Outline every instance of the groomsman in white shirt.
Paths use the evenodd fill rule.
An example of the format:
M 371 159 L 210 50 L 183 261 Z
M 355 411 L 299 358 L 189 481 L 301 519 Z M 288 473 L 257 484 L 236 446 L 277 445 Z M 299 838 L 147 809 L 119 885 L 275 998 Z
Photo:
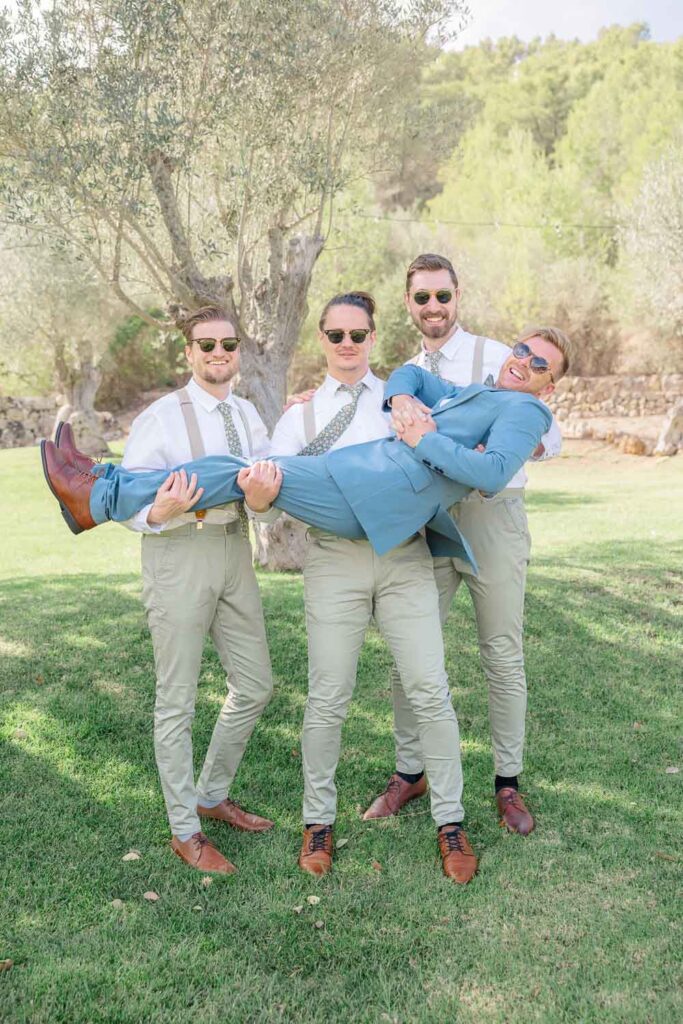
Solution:
M 220 820 L 237 829 L 258 832 L 270 829 L 274 823 L 242 809 L 228 794 L 255 723 L 270 699 L 273 685 L 260 597 L 254 573 L 244 507 L 235 504 L 196 513 L 191 510 L 201 495 L 194 480 L 172 472 L 152 503 L 126 525 L 142 533 L 143 598 L 154 648 L 156 679 L 154 726 L 155 753 L 172 834 L 171 848 L 187 864 L 202 871 L 231 873 L 236 869 L 201 832 L 200 817 Z M 259 459 L 269 453 L 267 430 L 253 404 L 232 394 L 231 382 L 239 368 L 239 337 L 227 313 L 219 307 L 207 305 L 177 324 L 186 339 L 185 353 L 193 375 L 187 387 L 158 399 L 134 421 L 121 465 L 132 471 L 165 469 L 202 456 L 236 454 Z M 217 720 L 197 785 L 194 781 L 191 731 L 205 635 L 211 635 L 227 677 L 228 693 Z
M 489 713 L 495 772 L 494 788 L 499 816 L 509 830 L 525 835 L 534 828 L 534 820 L 518 792 L 518 776 L 522 772 L 527 692 L 523 651 L 523 612 L 530 539 L 524 502 L 526 474 L 522 468 L 503 491 L 491 498 L 474 491 L 451 511 L 455 521 L 472 546 L 480 570 L 476 578 L 466 564 L 454 558 L 435 558 L 434 563 L 442 623 L 446 620 L 454 594 L 464 579 L 472 597 L 476 618 L 481 659 L 489 690 Z M 472 336 L 457 323 L 460 292 L 454 267 L 446 257 L 425 253 L 414 260 L 407 270 L 405 305 L 421 336 L 421 350 L 411 362 L 460 387 L 479 382 L 493 386 L 501 367 L 510 354 L 510 347 L 490 338 Z M 426 791 L 421 748 L 413 712 L 395 668 L 392 677 L 395 724 L 396 768 L 386 788 L 366 811 L 364 819 L 387 817 Z M 558 455 L 562 443 L 559 429 L 554 421 L 534 457 L 545 458 Z M 533 337 L 519 339 L 529 352 L 518 361 L 527 375 L 533 373 Z
M 315 875 L 325 874 L 332 866 L 336 794 L 334 779 L 339 756 L 342 727 L 354 689 L 358 657 L 372 615 L 399 665 L 403 681 L 402 694 L 410 705 L 420 750 L 420 768 L 425 767 L 431 788 L 431 806 L 445 875 L 462 884 L 472 879 L 478 865 L 463 829 L 462 782 L 457 721 L 448 689 L 431 555 L 423 537 L 418 534 L 384 556 L 378 557 L 367 540 L 352 541 L 311 528 L 304 570 L 304 588 L 309 650 L 309 689 L 303 725 L 302 750 L 304 781 L 304 835 L 298 866 Z M 320 316 L 320 341 L 327 360 L 327 377 L 310 401 L 289 407 L 275 427 L 271 447 L 272 455 L 321 454 L 331 449 L 383 438 L 391 433 L 389 416 L 382 411 L 383 383 L 369 370 L 369 353 L 375 340 L 374 301 L 364 293 L 352 293 L 332 298 Z M 268 473 L 270 464 L 260 465 L 258 471 Z

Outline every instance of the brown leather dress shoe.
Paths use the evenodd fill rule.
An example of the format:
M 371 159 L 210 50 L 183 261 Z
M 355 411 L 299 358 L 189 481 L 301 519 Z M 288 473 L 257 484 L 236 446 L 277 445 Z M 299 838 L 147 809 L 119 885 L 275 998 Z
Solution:
M 95 460 L 79 451 L 76 446 L 72 426 L 68 423 L 60 422 L 57 427 L 54 443 L 59 450 L 75 468 L 84 472 L 92 472 L 100 464 Z
M 171 846 L 174 853 L 190 866 L 204 872 L 210 872 L 228 874 L 236 872 L 237 868 L 221 854 L 202 832 L 196 832 L 187 841 L 182 841 L 177 837 L 172 837 Z
M 478 865 L 477 859 L 470 845 L 464 830 L 458 825 L 449 829 L 443 829 L 438 834 L 438 843 L 442 860 L 444 874 L 449 878 L 460 884 L 468 883 L 475 875 Z
M 70 463 L 66 456 L 51 441 L 41 441 L 41 459 L 46 480 L 51 491 L 58 501 L 64 517 L 72 532 L 76 534 L 97 526 L 90 513 L 90 495 L 97 478 L 91 474 L 78 469 Z
M 332 867 L 333 839 L 333 829 L 331 825 L 317 824 L 305 829 L 302 846 L 298 861 L 299 867 L 304 871 L 317 876 L 323 875 L 330 871 Z
M 427 792 L 427 781 L 425 775 L 414 784 L 409 783 L 402 779 L 398 774 L 394 773 L 390 778 L 386 790 L 377 797 L 363 815 L 363 820 L 378 819 L 395 815 L 405 804 L 414 799 L 424 796 Z
M 275 822 L 244 810 L 236 801 L 226 798 L 214 807 L 208 808 L 198 805 L 197 810 L 199 816 L 221 820 L 240 830 L 250 832 L 264 832 L 273 828 Z
M 518 791 L 513 787 L 504 787 L 496 793 L 496 802 L 501 818 L 501 823 L 511 832 L 527 835 L 534 829 L 535 825 L 534 819 L 526 807 Z

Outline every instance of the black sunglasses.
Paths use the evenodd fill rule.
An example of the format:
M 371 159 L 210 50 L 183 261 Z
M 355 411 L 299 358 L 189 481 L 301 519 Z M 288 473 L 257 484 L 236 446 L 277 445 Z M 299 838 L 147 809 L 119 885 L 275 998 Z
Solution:
M 347 333 L 353 344 L 362 344 L 370 332 L 370 329 L 355 329 L 348 331 L 340 329 L 331 329 L 322 331 L 333 345 L 340 344 L 343 340 Z
M 545 358 L 534 354 L 530 348 L 526 343 L 518 342 L 513 346 L 512 352 L 516 359 L 525 359 L 531 356 L 529 364 L 530 368 L 534 373 L 539 374 L 549 372 L 552 380 L 554 384 L 554 378 L 549 364 Z
M 198 345 L 202 352 L 207 353 L 212 352 L 217 344 L 221 345 L 224 351 L 229 353 L 235 351 L 240 344 L 240 339 L 236 337 L 229 337 L 218 340 L 216 339 L 194 339 L 195 343 Z
M 439 303 L 446 305 L 453 299 L 453 292 L 449 290 L 439 290 L 434 292 L 430 292 L 425 290 L 418 290 L 413 295 L 413 299 L 415 303 L 422 306 L 427 304 L 431 296 L 434 295 Z

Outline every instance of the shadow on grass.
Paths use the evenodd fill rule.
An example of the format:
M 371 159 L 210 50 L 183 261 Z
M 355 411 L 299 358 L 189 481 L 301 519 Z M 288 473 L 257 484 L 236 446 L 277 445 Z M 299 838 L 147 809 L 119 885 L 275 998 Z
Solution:
M 595 505 L 604 504 L 604 500 L 597 495 L 584 493 L 554 491 L 527 490 L 525 496 L 525 505 L 529 511 L 551 511 L 556 508 L 565 509 L 571 507 L 584 507 L 588 505 Z

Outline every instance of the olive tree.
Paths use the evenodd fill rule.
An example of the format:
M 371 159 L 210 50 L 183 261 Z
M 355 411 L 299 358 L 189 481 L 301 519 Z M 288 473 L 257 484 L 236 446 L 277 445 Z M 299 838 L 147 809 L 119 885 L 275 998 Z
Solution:
M 242 338 L 242 392 L 256 403 L 269 426 L 277 419 L 285 391 L 286 371 L 301 331 L 313 267 L 331 228 L 335 197 L 354 178 L 386 173 L 403 144 L 404 114 L 415 94 L 423 67 L 439 53 L 427 36 L 458 11 L 459 0 L 198 0 L 54 0 L 46 10 L 40 0 L 20 0 L 15 17 L 0 17 L 0 194 L 5 220 L 25 226 L 51 245 L 81 256 L 120 301 L 149 322 L 153 302 L 189 308 L 217 300 L 228 308 Z

